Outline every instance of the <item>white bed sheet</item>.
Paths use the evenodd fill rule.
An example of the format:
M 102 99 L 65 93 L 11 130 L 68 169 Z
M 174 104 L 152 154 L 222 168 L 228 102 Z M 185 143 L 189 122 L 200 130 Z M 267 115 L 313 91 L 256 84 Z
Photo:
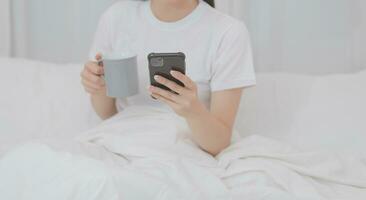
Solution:
M 304 200 L 346 199 L 361 200 L 366 199 L 366 157 L 363 153 L 303 151 L 283 143 L 259 136 L 251 136 L 236 143 L 224 151 L 215 159 L 192 143 L 183 120 L 170 113 L 165 113 L 155 108 L 143 107 L 131 107 L 121 114 L 111 119 L 100 126 L 87 132 L 75 142 L 60 143 L 59 141 L 48 142 L 44 141 L 25 145 L 7 154 L 0 162 L 0 199 L 20 200 L 23 196 L 31 200 L 55 199 L 87 199 L 91 200 L 144 199 L 168 200 L 177 199 L 219 199 Z M 145 126 L 136 126 L 143 122 Z

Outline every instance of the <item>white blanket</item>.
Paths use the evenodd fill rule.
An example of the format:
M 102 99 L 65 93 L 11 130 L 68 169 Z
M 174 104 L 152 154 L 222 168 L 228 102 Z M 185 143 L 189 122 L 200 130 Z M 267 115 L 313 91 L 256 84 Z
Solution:
M 96 128 L 85 133 L 74 141 L 34 141 L 9 151 L 0 161 L 0 199 L 15 200 L 25 199 L 30 200 L 86 199 L 90 200 L 149 199 L 163 200 L 186 199 L 198 200 L 233 199 L 283 200 L 290 199 L 300 200 L 347 199 L 357 200 L 366 199 L 366 155 L 351 153 L 303 152 L 292 147 L 263 137 L 254 136 L 240 140 L 214 158 L 201 150 L 190 140 L 188 128 L 182 119 L 163 109 L 147 107 L 130 107 L 111 119 L 106 121 Z

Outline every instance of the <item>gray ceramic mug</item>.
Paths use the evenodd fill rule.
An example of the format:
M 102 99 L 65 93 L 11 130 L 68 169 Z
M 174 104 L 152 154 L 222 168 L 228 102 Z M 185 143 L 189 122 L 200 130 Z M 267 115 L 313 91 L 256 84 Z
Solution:
M 107 92 L 107 96 L 111 97 L 120 98 L 124 98 L 138 94 L 138 83 L 137 60 L 137 56 L 124 56 L 116 54 L 103 55 L 103 59 L 98 62 L 102 62 L 104 67 L 104 78 L 106 85 Z

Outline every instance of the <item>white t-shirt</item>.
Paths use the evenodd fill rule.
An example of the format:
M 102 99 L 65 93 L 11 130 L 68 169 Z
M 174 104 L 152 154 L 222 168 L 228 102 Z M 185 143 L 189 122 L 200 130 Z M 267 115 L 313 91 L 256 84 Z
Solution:
M 162 22 L 155 17 L 150 7 L 150 1 L 140 1 L 124 0 L 116 3 L 109 8 L 101 17 L 95 37 L 94 43 L 90 53 L 90 59 L 94 59 L 96 52 L 105 53 L 118 52 L 132 54 L 137 54 L 138 64 L 139 88 L 140 94 L 123 100 L 119 99 L 117 104 L 119 109 L 132 104 L 147 104 L 160 105 L 160 103 L 152 99 L 148 93 L 147 88 L 150 84 L 147 55 L 152 52 L 158 53 L 181 52 L 185 53 L 186 57 L 186 73 L 198 85 L 198 95 L 201 101 L 208 107 L 210 103 L 210 98 L 211 92 L 250 86 L 255 84 L 255 79 L 249 35 L 245 26 L 242 22 L 224 14 L 212 8 L 204 1 L 200 1 L 199 5 L 186 17 L 176 22 Z

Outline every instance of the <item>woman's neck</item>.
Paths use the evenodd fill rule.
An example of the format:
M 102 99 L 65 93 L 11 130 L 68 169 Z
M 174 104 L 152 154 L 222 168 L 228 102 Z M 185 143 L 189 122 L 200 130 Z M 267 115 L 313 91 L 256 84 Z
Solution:
M 198 4 L 198 0 L 151 0 L 151 7 L 153 14 L 154 12 L 155 17 L 162 21 L 167 22 L 173 22 L 178 21 L 182 19 L 188 15 L 196 8 Z

